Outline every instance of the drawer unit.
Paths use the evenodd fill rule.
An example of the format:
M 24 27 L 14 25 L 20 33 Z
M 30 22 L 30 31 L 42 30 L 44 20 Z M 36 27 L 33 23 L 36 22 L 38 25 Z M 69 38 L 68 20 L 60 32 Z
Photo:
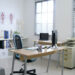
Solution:
M 68 48 L 64 50 L 64 67 L 69 68 L 74 68 L 75 66 L 75 47 L 66 47 Z M 62 61 L 62 57 L 61 59 L 62 55 L 61 54 L 60 61 L 61 65 L 62 63 L 61 64 Z

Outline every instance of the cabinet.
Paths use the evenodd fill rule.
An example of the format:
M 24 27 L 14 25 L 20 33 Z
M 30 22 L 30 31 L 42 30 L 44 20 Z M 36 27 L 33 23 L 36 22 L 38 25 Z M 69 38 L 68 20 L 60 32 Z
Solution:
M 4 41 L 0 40 L 0 49 L 4 49 Z
M 64 67 L 70 68 L 74 68 L 75 66 L 75 47 L 67 47 L 66 51 L 65 49 L 64 52 Z
M 0 39 L 2 46 L 3 44 L 3 48 L 0 48 L 0 58 L 2 58 L 7 57 L 12 55 L 12 52 L 7 51 L 13 49 L 14 49 L 13 38 L 6 39 L 2 38 Z M 28 39 L 27 37 L 23 38 L 22 37 L 23 47 L 27 47 L 26 44 L 28 43 L 26 43 Z
M 14 40 L 12 38 L 8 39 L 1 38 L 0 41 L 0 49 L 4 49 L 9 47 L 10 43 L 10 41 Z
M 66 43 L 66 45 L 65 43 L 66 49 L 64 51 L 64 67 L 69 68 L 74 68 L 75 66 L 75 39 L 69 39 Z M 61 54 L 61 56 L 62 56 L 62 55 Z
M 12 41 L 12 38 L 8 39 L 0 38 L 0 58 L 4 58 L 8 57 L 8 48 L 10 48 L 10 41 Z

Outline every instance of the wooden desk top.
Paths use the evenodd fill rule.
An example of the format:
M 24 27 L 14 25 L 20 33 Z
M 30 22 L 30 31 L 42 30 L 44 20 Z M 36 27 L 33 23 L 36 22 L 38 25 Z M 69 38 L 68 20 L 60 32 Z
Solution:
M 48 55 L 56 53 L 58 50 L 64 50 L 64 47 L 58 47 L 60 48 L 53 49 L 49 48 L 51 49 L 42 49 L 42 52 L 38 52 L 37 50 L 29 50 L 21 49 L 15 50 L 11 50 L 11 52 L 15 52 L 14 53 L 22 55 L 27 57 L 27 59 L 29 59 L 39 57 Z
M 51 45 L 52 43 L 49 39 L 48 41 L 40 40 L 36 40 L 33 42 L 37 42 L 38 44 L 47 45 Z M 60 46 L 64 43 L 62 42 L 57 42 L 57 45 Z

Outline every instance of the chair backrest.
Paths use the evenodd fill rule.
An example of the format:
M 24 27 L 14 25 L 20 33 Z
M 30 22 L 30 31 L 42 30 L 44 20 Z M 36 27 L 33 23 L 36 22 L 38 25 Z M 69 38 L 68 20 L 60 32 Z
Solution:
M 16 49 L 22 49 L 22 44 L 21 37 L 18 35 L 14 35 L 13 37 L 14 45 Z
M 49 34 L 47 33 L 40 33 L 40 37 L 39 40 L 49 40 Z

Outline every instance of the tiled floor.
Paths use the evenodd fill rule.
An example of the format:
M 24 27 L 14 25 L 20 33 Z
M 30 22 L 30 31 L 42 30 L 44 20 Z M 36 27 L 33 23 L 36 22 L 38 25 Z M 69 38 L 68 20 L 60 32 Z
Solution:
M 27 64 L 28 69 L 36 68 L 37 72 L 37 75 L 61 75 L 61 67 L 56 68 L 58 67 L 56 67 L 57 63 L 55 61 L 51 61 L 50 65 L 49 66 L 49 70 L 48 74 L 46 71 L 47 63 L 47 59 L 43 58 L 41 62 L 41 59 L 40 58 L 38 59 L 34 62 L 32 64 L 30 63 Z M 10 57 L 6 58 L 0 59 L 0 66 L 4 68 L 5 68 L 6 75 L 10 75 L 12 62 L 12 57 Z M 64 75 L 75 75 L 75 69 L 72 70 L 68 69 L 64 69 Z M 16 60 L 15 63 L 15 70 L 17 70 L 21 68 L 21 65 L 24 63 L 22 61 Z M 13 74 L 16 75 L 22 75 L 20 74 Z M 40 72 L 42 73 L 39 73 Z

